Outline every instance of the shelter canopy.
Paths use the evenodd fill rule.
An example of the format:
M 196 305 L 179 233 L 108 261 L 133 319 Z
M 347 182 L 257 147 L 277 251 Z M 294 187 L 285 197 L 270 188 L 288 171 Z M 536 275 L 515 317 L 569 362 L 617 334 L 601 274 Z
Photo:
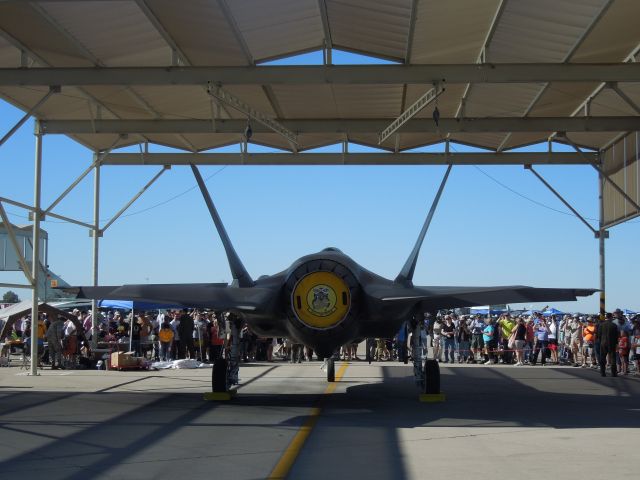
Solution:
M 634 61 L 640 39 L 637 21 L 640 16 L 640 2 L 632 0 L 446 0 L 266 0 L 196 0 L 179 3 L 171 0 L 30 1 L 10 0 L 0 2 L 0 68 L 92 67 L 247 66 L 328 46 L 406 64 L 543 63 L 617 63 Z M 583 116 L 586 101 L 591 115 L 638 116 L 638 112 L 612 90 L 597 82 L 516 83 L 448 84 L 437 105 L 442 118 L 545 117 Z M 278 119 L 392 119 L 433 86 L 413 83 L 377 84 L 374 77 L 369 85 L 329 84 L 257 84 L 221 86 L 254 108 Z M 45 120 L 93 120 L 208 119 L 212 117 L 242 119 L 246 116 L 225 105 L 214 109 L 204 85 L 119 85 L 63 86 L 61 94 L 55 95 L 34 112 Z M 554 131 L 450 133 L 442 131 L 400 133 L 380 145 L 386 149 L 400 151 L 448 139 L 499 151 L 546 140 Z M 121 144 L 149 141 L 195 152 L 238 142 L 242 132 L 234 133 L 149 133 L 129 135 Z M 298 136 L 300 151 L 344 140 L 378 147 L 377 131 L 305 133 Z M 46 93 L 46 87 L 2 85 L 0 96 L 26 111 Z M 577 144 L 594 148 L 607 147 L 621 132 L 571 132 L 570 137 Z M 117 134 L 73 134 L 75 139 L 94 150 L 107 149 L 117 138 Z M 253 142 L 287 150 L 292 147 L 277 133 L 255 133 Z M 626 83 L 617 85 L 635 104 L 640 104 L 640 83 Z M 426 108 L 416 117 L 431 118 L 432 108 Z

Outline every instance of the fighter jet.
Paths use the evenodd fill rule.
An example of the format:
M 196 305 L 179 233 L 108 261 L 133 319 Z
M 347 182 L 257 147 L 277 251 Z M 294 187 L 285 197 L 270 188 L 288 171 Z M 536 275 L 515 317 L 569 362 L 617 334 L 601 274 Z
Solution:
M 412 281 L 420 249 L 450 171 L 449 166 L 414 247 L 402 269 L 394 280 L 384 278 L 366 269 L 340 250 L 332 247 L 300 258 L 285 270 L 273 275 L 252 279 L 234 248 L 198 169 L 192 164 L 192 170 L 222 242 L 233 278 L 232 284 L 221 283 L 195 284 L 145 284 L 102 287 L 77 287 L 72 290 L 79 298 L 98 299 L 121 299 L 168 303 L 227 312 L 247 323 L 256 334 L 265 337 L 288 337 L 313 349 L 319 357 L 331 359 L 338 347 L 368 338 L 390 338 L 396 335 L 403 323 L 412 318 L 423 318 L 423 313 L 459 307 L 502 304 L 576 300 L 578 296 L 587 296 L 595 293 L 595 289 L 549 288 L 536 288 L 525 286 L 472 287 L 452 286 L 415 286 Z M 214 368 L 214 389 L 224 388 L 228 383 L 226 376 L 227 364 L 222 359 Z M 328 378 L 332 382 L 334 365 L 330 359 Z M 216 383 L 216 374 L 225 376 L 224 382 Z M 431 364 L 429 371 L 433 372 L 438 367 Z

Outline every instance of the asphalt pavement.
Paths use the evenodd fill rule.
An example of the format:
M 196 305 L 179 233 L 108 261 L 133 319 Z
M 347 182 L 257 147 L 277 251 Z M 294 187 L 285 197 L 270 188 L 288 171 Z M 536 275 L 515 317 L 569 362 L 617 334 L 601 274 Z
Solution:
M 266 479 L 284 475 L 291 479 L 376 479 L 471 478 L 475 479 L 565 477 L 588 479 L 637 477 L 637 451 L 640 438 L 640 379 L 636 377 L 601 378 L 596 370 L 565 367 L 528 367 L 465 365 L 442 366 L 442 387 L 448 399 L 442 404 L 419 403 L 411 367 L 392 362 L 336 364 L 342 379 L 329 389 L 319 362 L 296 364 L 279 362 L 250 364 L 241 368 L 242 385 L 235 400 L 218 403 L 204 400 L 202 395 L 210 389 L 210 369 L 149 372 L 59 371 L 44 370 L 37 378 L 16 367 L 0 368 L 0 479 L 192 479 Z

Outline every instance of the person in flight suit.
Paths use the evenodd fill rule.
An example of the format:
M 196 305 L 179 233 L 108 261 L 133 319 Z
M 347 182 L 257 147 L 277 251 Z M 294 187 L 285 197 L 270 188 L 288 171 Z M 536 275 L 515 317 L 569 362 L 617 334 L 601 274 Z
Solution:
M 599 326 L 597 339 L 600 343 L 600 368 L 601 376 L 606 376 L 606 368 L 607 360 L 608 358 L 611 368 L 611 375 L 616 378 L 617 374 L 617 367 L 615 355 L 619 336 L 619 329 L 613 322 L 613 317 L 611 313 L 607 313 L 604 322 Z

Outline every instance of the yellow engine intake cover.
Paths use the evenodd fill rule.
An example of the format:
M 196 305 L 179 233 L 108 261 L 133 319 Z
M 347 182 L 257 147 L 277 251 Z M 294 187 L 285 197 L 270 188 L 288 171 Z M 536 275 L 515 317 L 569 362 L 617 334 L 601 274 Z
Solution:
M 298 319 L 309 327 L 321 329 L 331 328 L 341 322 L 349 312 L 351 299 L 349 288 L 343 279 L 331 272 L 323 271 L 318 271 L 307 274 L 299 280 L 293 291 L 292 298 L 293 307 Z

